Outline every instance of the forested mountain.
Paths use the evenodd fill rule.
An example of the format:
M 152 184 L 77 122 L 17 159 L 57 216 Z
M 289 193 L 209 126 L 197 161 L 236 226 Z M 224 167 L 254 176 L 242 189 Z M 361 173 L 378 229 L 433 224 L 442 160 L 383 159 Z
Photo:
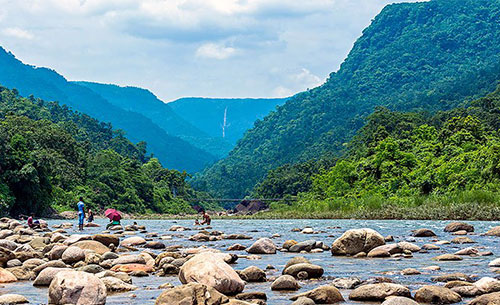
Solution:
M 363 32 L 339 70 L 331 74 L 326 83 L 319 87 L 296 95 L 285 104 L 259 122 L 248 132 L 227 157 L 206 170 L 193 182 L 201 189 L 212 191 L 215 195 L 235 198 L 248 194 L 255 184 L 265 176 L 268 171 L 283 164 L 309 160 L 327 155 L 338 156 L 345 150 L 345 145 L 362 125 L 366 116 L 373 112 L 375 106 L 384 106 L 392 110 L 422 110 L 433 111 L 450 109 L 468 100 L 485 95 L 495 89 L 500 71 L 500 1 L 472 0 L 434 0 L 427 2 L 395 4 L 387 6 Z
M 235 145 L 238 140 L 242 138 L 245 132 L 253 127 L 255 121 L 263 118 L 278 106 L 285 103 L 287 99 L 267 99 L 259 98 L 255 99 L 247 98 L 222 99 L 210 98 L 200 98 L 191 97 L 187 98 L 182 98 L 169 103 L 168 104 L 178 115 L 199 129 L 204 131 L 214 138 L 222 138 L 231 144 L 231 148 Z M 226 123 L 223 136 L 224 117 L 226 114 Z
M 90 115 L 102 121 L 110 122 L 116 127 L 124 130 L 133 142 L 144 141 L 148 142 L 148 148 L 166 167 L 196 172 L 215 160 L 214 156 L 189 144 L 180 138 L 170 135 L 144 115 L 134 112 L 124 110 L 114 105 L 100 95 L 86 87 L 67 81 L 64 77 L 52 70 L 45 68 L 38 68 L 24 64 L 2 48 L 0 48 L 0 84 L 10 88 L 16 88 L 22 96 L 26 97 L 32 94 L 46 100 L 54 100 L 69 106 L 74 109 Z
M 55 102 L 46 102 L 32 96 L 25 98 L 19 97 L 18 91 L 0 87 L 0 214 L 36 213 L 45 215 L 51 208 L 75 210 L 74 204 L 78 197 L 83 196 L 90 207 L 97 209 L 114 207 L 123 211 L 140 213 L 151 212 L 172 213 L 195 212 L 184 198 L 197 196 L 186 182 L 187 173 L 163 168 L 157 159 L 146 155 L 146 143 L 140 141 L 136 146 L 123 136 L 122 132 L 113 130 L 110 124 L 100 122 L 84 114 L 74 112 Z
M 100 95 L 115 106 L 124 110 L 138 113 L 148 118 L 155 124 L 163 129 L 170 135 L 176 136 L 205 151 L 219 158 L 224 157 L 230 150 L 234 146 L 223 140 L 220 135 L 215 136 L 207 134 L 206 130 L 201 126 L 193 124 L 199 116 L 210 119 L 212 113 L 202 112 L 208 109 L 193 109 L 193 112 L 183 118 L 171 109 L 171 104 L 167 104 L 158 99 L 155 95 L 148 90 L 135 87 L 123 87 L 111 84 L 102 84 L 90 82 L 74 82 L 77 84 L 88 88 Z M 252 128 L 249 124 L 246 129 Z

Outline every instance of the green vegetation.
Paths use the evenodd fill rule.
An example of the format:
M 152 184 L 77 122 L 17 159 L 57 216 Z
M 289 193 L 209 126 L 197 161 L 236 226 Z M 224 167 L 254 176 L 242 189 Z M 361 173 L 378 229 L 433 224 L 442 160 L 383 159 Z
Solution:
M 58 211 L 67 209 L 74 210 L 75 200 L 82 195 L 93 209 L 102 209 L 112 207 L 131 213 L 190 213 L 194 211 L 185 199 L 192 197 L 207 197 L 197 195 L 186 183 L 187 173 L 163 168 L 157 158 L 146 157 L 146 145 L 143 141 L 135 145 L 127 139 L 122 131 L 113 130 L 110 124 L 102 123 L 86 115 L 74 112 L 54 102 L 47 102 L 33 97 L 25 98 L 19 97 L 17 91 L 0 87 L 0 214 L 16 215 L 22 213 L 48 214 L 52 208 Z M 204 206 L 209 209 L 215 206 Z
M 24 64 L 0 47 L 0 84 L 8 88 L 16 88 L 21 96 L 27 97 L 32 94 L 43 99 L 57 101 L 75 110 L 92 116 L 104 122 L 111 122 L 115 127 L 126 131 L 128 138 L 135 142 L 144 141 L 148 142 L 148 152 L 153 154 L 167 167 L 190 172 L 199 171 L 216 160 L 215 156 L 201 149 L 195 147 L 183 140 L 170 134 L 139 111 L 143 108 L 137 105 L 137 109 L 130 109 L 131 100 L 124 100 L 121 108 L 116 100 L 110 101 L 87 87 L 74 82 L 70 82 L 54 71 L 46 68 L 38 68 Z M 136 103 L 149 102 L 156 105 L 159 101 L 153 96 L 148 95 L 146 90 L 123 89 L 128 93 L 132 95 L 131 99 L 137 98 Z M 173 112 L 164 112 L 164 120 L 172 124 L 173 128 L 185 129 L 188 133 L 193 127 L 186 123 L 175 122 L 177 116 L 167 120 L 170 115 L 174 116 Z M 114 95 L 110 93 L 111 97 L 118 99 L 126 95 Z
M 314 176 L 309 189 L 298 196 L 299 201 L 291 205 L 276 204 L 271 207 L 275 215 L 280 214 L 285 217 L 308 214 L 323 217 L 393 218 L 460 219 L 497 219 L 500 211 L 500 115 L 500 85 L 494 93 L 472 102 L 469 108 L 458 108 L 434 114 L 419 112 L 402 113 L 380 108 L 367 118 L 367 123 L 349 145 L 350 150 L 347 156 L 338 160 L 334 166 Z M 276 186 L 289 181 L 289 176 L 283 176 L 281 181 L 275 176 Z
M 345 145 L 363 125 L 365 119 L 378 106 L 384 106 L 392 110 L 405 111 L 425 110 L 430 112 L 453 109 L 465 101 L 481 97 L 494 90 L 500 75 L 500 1 L 448 0 L 435 0 L 427 2 L 394 4 L 386 7 L 363 32 L 338 72 L 332 73 L 324 85 L 292 97 L 285 104 L 256 124 L 239 142 L 227 157 L 206 170 L 192 182 L 199 189 L 211 192 L 218 197 L 239 198 L 251 193 L 256 183 L 262 181 L 268 171 L 284 164 L 292 164 L 330 155 L 328 158 L 341 156 L 347 149 Z M 390 165 L 396 167 L 400 165 L 404 175 L 414 160 L 409 159 Z M 394 144 L 388 141 L 379 148 L 390 154 Z M 423 128 L 422 133 L 429 132 L 433 138 L 439 138 L 439 133 Z M 441 190 L 445 184 L 445 178 L 438 178 L 444 180 L 434 187 Z M 450 182 L 457 186 L 462 182 L 452 176 Z M 495 149 L 485 143 L 482 152 Z M 414 182 L 423 187 L 424 181 Z M 335 188 L 324 191 L 335 192 Z M 466 124 L 476 124 L 472 121 Z

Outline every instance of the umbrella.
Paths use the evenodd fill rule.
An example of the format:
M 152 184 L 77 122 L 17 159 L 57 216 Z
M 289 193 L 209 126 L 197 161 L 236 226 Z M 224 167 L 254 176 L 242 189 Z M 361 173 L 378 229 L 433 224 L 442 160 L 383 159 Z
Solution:
M 121 219 L 121 215 L 120 212 L 114 209 L 107 209 L 104 214 L 107 217 L 111 220 L 115 221 L 119 221 Z

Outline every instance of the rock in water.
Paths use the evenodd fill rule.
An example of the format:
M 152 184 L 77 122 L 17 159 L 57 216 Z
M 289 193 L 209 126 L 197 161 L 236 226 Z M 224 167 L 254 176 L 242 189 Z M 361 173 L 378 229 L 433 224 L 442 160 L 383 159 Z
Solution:
M 22 304 L 29 303 L 27 299 L 24 296 L 16 294 L 5 294 L 0 296 L 0 305 L 5 305 Z
M 474 299 L 468 304 L 470 305 L 499 305 L 500 303 L 500 292 L 494 292 L 496 293 L 485 294 Z
M 247 252 L 253 254 L 275 254 L 276 252 L 276 247 L 272 240 L 268 238 L 260 238 L 251 246 L 247 249 Z
M 64 271 L 58 273 L 51 282 L 48 293 L 49 299 L 49 304 L 61 305 L 64 304 L 89 305 L 104 305 L 106 302 L 107 293 L 105 284 L 98 278 L 94 275 L 79 271 Z
M 495 236 L 500 237 L 500 226 L 497 226 L 492 228 L 484 235 L 491 236 Z
M 156 300 L 155 305 L 163 305 L 186 304 L 194 304 L 215 305 L 219 305 L 228 302 L 228 298 L 213 288 L 199 283 L 189 283 L 189 284 L 176 287 L 162 292 L 160 296 Z
M 455 232 L 459 231 L 474 232 L 474 226 L 466 223 L 460 222 L 452 222 L 445 227 L 444 231 L 447 232 Z
M 355 229 L 346 231 L 341 237 L 334 241 L 331 247 L 332 255 L 354 255 L 358 253 L 363 252 L 368 253 L 373 249 L 386 243 L 384 237 L 374 230 L 367 228 L 363 229 Z
M 296 290 L 300 289 L 300 286 L 296 279 L 292 276 L 288 275 L 283 275 L 279 277 L 272 283 L 271 288 L 271 290 Z
M 333 304 L 345 301 L 338 289 L 330 285 L 324 285 L 326 286 L 321 286 L 317 288 L 292 297 L 290 299 L 294 301 L 300 299 L 301 297 L 305 297 L 313 300 L 317 304 Z
M 451 304 L 460 302 L 462 299 L 460 295 L 454 292 L 450 289 L 439 286 L 432 286 L 426 285 L 417 290 L 415 294 L 415 300 L 420 303 L 443 304 Z
M 389 297 L 381 304 L 384 305 L 419 305 L 418 303 L 413 300 L 409 298 L 403 297 Z
M 183 284 L 192 283 L 190 282 L 200 283 L 214 288 L 221 293 L 228 295 L 233 295 L 243 291 L 245 284 L 235 271 L 223 260 L 222 254 L 205 252 L 196 255 L 187 261 L 181 268 L 179 274 L 179 279 Z
M 380 283 L 376 284 L 369 284 L 360 286 L 353 291 L 349 294 L 349 299 L 359 301 L 381 301 L 385 300 L 388 296 L 394 296 L 411 297 L 410 290 L 406 287 L 398 284 L 386 283 Z

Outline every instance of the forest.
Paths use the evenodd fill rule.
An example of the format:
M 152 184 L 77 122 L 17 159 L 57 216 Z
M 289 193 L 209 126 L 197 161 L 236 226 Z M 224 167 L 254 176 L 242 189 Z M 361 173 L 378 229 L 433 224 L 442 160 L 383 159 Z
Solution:
M 186 182 L 187 173 L 163 168 L 158 159 L 146 154 L 147 148 L 145 141 L 134 144 L 127 139 L 123 131 L 113 129 L 109 123 L 103 123 L 85 114 L 76 112 L 55 102 L 47 102 L 32 96 L 26 98 L 20 97 L 16 89 L 10 90 L 0 86 L 0 213 L 13 215 L 35 213 L 39 215 L 47 215 L 64 210 L 74 210 L 77 198 L 82 196 L 91 208 L 98 210 L 106 208 L 116 208 L 124 212 L 135 213 L 160 213 L 175 214 L 195 212 L 187 200 L 197 194 Z M 207 208 L 216 209 L 217 207 L 208 204 Z

